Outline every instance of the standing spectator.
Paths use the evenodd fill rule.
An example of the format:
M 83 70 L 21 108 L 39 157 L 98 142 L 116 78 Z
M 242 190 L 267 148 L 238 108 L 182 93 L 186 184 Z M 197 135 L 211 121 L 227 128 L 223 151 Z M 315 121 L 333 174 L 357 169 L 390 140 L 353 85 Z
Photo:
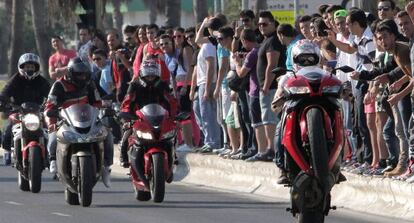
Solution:
M 299 20 L 299 23 L 300 31 L 302 35 L 305 39 L 312 40 L 314 38 L 311 32 L 310 26 L 311 24 L 312 17 L 308 16 L 310 15 L 304 15 L 306 16 L 302 16 Z
M 52 48 L 55 50 L 55 53 L 50 56 L 49 61 L 49 73 L 51 80 L 55 80 L 61 77 L 65 74 L 67 64 L 69 63 L 70 59 L 76 57 L 76 51 L 67 49 L 64 48 L 63 39 L 59 36 L 53 36 L 51 39 Z
M 344 8 L 342 6 L 338 5 L 331 5 L 326 9 L 327 19 L 325 22 L 328 27 L 336 33 L 338 33 L 339 32 L 336 27 L 335 25 L 334 18 L 334 13 L 339 10 L 343 10 Z
M 411 115 L 409 126 L 410 135 L 409 136 L 409 141 L 410 157 L 413 158 L 414 156 L 414 115 Z M 414 1 L 410 1 L 406 6 L 406 10 L 411 20 L 411 24 L 413 24 L 414 22 Z M 409 46 L 411 50 L 410 53 L 411 66 L 413 69 L 414 65 L 414 49 L 413 45 L 414 41 L 414 35 L 413 33 L 410 39 L 410 43 Z M 406 182 L 410 183 L 414 183 L 414 176 L 410 176 L 412 177 L 407 178 Z M 411 162 L 410 169 L 414 168 L 413 167 L 412 165 L 413 163 Z M 413 100 L 412 102 L 411 100 L 412 105 L 414 104 Z M 414 73 L 411 75 L 414 76 Z
M 372 61 L 375 59 L 375 47 L 373 41 L 373 34 L 367 23 L 367 19 L 364 11 L 357 9 L 350 11 L 346 19 L 346 23 L 348 26 L 350 31 L 355 37 L 353 40 L 352 44 L 343 43 L 337 40 L 335 35 L 332 31 L 328 31 L 328 39 L 340 50 L 351 54 L 357 52 L 358 63 L 356 69 L 358 71 L 366 70 L 370 71 L 373 67 Z M 358 125 L 363 144 L 364 158 L 363 156 L 364 164 L 357 170 L 361 173 L 368 169 L 372 160 L 372 155 L 371 144 L 364 111 L 363 99 L 368 89 L 368 83 L 365 81 L 359 80 L 356 85 L 355 93 L 355 97 Z M 359 79 L 357 75 L 350 76 L 355 79 Z
M 254 133 L 250 133 L 255 135 L 255 140 L 257 140 L 257 148 L 266 148 L 266 141 L 264 125 L 262 124 L 260 103 L 259 96 L 260 86 L 258 80 L 256 67 L 258 58 L 258 53 L 260 45 L 257 42 L 255 32 L 251 29 L 244 29 L 241 33 L 241 39 L 243 46 L 247 52 L 246 56 L 244 57 L 244 61 L 236 55 L 235 56 L 237 63 L 236 70 L 238 75 L 241 77 L 249 76 L 249 90 L 248 94 L 249 96 L 249 114 L 251 118 L 251 124 L 254 129 Z M 245 156 L 240 158 L 249 158 L 255 155 L 254 152 L 258 153 L 256 151 L 248 150 Z M 264 149 L 260 149 L 260 151 L 264 151 Z
M 79 38 L 78 51 L 78 55 L 83 61 L 88 63 L 89 64 L 90 64 L 89 57 L 89 50 L 93 44 L 92 43 L 92 37 L 91 33 L 89 29 L 85 27 L 81 27 L 80 29 L 79 27 Z
M 220 147 L 220 137 L 219 126 L 217 122 L 217 104 L 213 96 L 214 89 L 216 85 L 217 77 L 217 56 L 216 47 L 209 39 L 205 40 L 205 30 L 208 26 L 210 30 L 209 34 L 211 35 L 213 30 L 221 26 L 220 21 L 215 18 L 210 19 L 206 17 L 196 35 L 196 42 L 201 46 L 197 60 L 197 80 L 199 104 L 201 119 L 201 128 L 204 134 L 204 146 L 200 148 L 200 152 L 212 152 L 212 150 Z
M 92 39 L 92 43 L 95 48 L 96 46 L 96 49 L 102 49 L 108 52 L 109 48 L 107 43 L 105 34 L 101 31 L 100 30 L 96 30 L 93 38 Z
M 281 24 L 277 29 L 277 34 L 280 41 L 283 45 L 287 47 L 286 54 L 286 68 L 289 70 L 293 70 L 293 62 L 291 56 L 291 51 L 293 46 L 298 40 L 302 39 L 302 38 L 290 24 Z
M 377 7 L 378 17 L 381 21 L 387 19 L 394 19 L 396 12 L 395 8 L 396 6 L 395 2 L 392 0 L 379 0 L 378 3 Z
M 134 38 L 134 34 L 136 31 L 138 26 L 126 25 L 123 30 L 123 38 L 124 44 L 122 44 L 132 52 L 135 48 L 137 45 L 137 40 L 138 39 Z
M 115 88 L 115 84 L 114 84 L 112 75 L 111 74 L 111 66 L 110 62 L 107 57 L 107 52 L 102 49 L 96 49 L 92 54 L 92 60 L 93 62 L 99 70 L 97 74 L 98 82 L 97 86 L 99 86 L 105 91 L 106 95 L 108 95 L 112 94 Z
M 269 11 L 264 11 L 259 14 L 259 28 L 265 39 L 264 40 L 258 52 L 257 73 L 260 86 L 260 90 L 259 97 L 262 116 L 262 122 L 265 128 L 266 141 L 266 148 L 259 148 L 259 152 L 254 156 L 246 160 L 249 161 L 270 161 L 274 158 L 273 139 L 275 134 L 276 126 L 278 122 L 278 118 L 275 113 L 271 109 L 271 102 L 273 99 L 277 86 L 275 75 L 271 71 L 276 67 L 285 67 L 286 59 L 285 50 L 276 35 L 277 22 Z
M 133 76 L 137 76 L 139 72 L 140 66 L 143 59 L 143 50 L 145 46 L 148 42 L 148 40 L 146 32 L 147 25 L 143 25 L 139 27 L 138 31 L 139 45 L 136 50 L 135 57 L 133 61 Z

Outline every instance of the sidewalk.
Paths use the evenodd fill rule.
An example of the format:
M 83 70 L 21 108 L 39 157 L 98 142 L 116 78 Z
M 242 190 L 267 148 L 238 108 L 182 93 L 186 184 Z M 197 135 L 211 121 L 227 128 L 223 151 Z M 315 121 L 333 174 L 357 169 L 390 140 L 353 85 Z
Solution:
M 276 181 L 279 175 L 274 163 L 260 162 L 249 163 L 241 160 L 230 160 L 221 158 L 216 155 L 205 155 L 193 153 L 178 152 L 179 164 L 175 169 L 174 180 L 192 184 L 202 185 L 246 193 L 285 199 L 289 199 L 289 188 L 276 184 Z M 332 204 L 340 208 L 346 208 L 367 213 L 410 220 L 414 220 L 414 184 L 410 184 L 390 179 L 366 177 L 345 172 L 344 173 L 348 181 L 335 186 L 332 195 Z M 127 171 L 114 164 L 114 172 L 125 174 Z M 118 153 L 116 150 L 114 160 L 118 161 Z

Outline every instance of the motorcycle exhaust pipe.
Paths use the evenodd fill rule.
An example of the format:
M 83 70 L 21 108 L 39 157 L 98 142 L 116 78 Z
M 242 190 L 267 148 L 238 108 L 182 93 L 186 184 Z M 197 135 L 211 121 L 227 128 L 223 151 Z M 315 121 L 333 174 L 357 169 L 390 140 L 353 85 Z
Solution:
M 149 182 L 146 177 L 144 171 L 144 164 L 143 166 L 144 158 L 143 160 L 144 154 L 144 149 L 141 147 L 133 146 L 133 147 L 128 153 L 129 158 L 131 167 L 135 172 L 141 181 L 144 183 L 145 187 L 149 189 L 150 188 L 149 183 Z

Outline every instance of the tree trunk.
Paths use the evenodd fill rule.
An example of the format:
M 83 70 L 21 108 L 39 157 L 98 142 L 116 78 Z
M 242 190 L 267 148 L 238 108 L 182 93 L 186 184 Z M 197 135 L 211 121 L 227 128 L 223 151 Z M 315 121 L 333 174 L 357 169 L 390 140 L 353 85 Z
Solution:
M 369 12 L 374 15 L 377 16 L 377 4 L 378 4 L 376 0 L 372 0 L 370 1 L 359 1 L 359 8 L 360 8 L 366 12 Z
M 121 3 L 121 1 L 117 0 L 113 0 L 112 2 L 114 11 L 113 12 L 112 16 L 113 20 L 113 23 L 115 27 L 118 31 L 122 32 L 123 18 L 123 17 L 120 11 Z
M 149 5 L 149 14 L 150 24 L 155 24 L 157 19 L 157 1 L 155 0 L 150 1 L 152 0 L 150 0 Z
M 7 49 L 5 50 L 1 50 L 0 53 L 0 74 L 4 74 L 8 72 L 7 68 L 9 63 L 8 64 L 9 59 L 7 50 L 10 45 L 11 25 L 12 24 L 8 22 L 4 22 L 3 25 L 2 30 L 0 34 L 0 48 L 3 49 Z M 5 3 L 5 11 L 7 12 L 11 12 L 12 10 L 13 1 L 11 0 L 6 0 Z M 1 16 L 2 21 L 11 21 L 11 13 L 4 13 L 2 17 Z
M 40 58 L 41 64 L 41 72 L 43 77 L 49 79 L 48 68 L 48 60 L 51 50 L 49 42 L 49 38 L 47 30 L 48 29 L 47 12 L 47 0 L 31 0 L 31 8 L 33 23 L 33 28 L 35 33 L 35 37 L 37 49 Z
M 12 75 L 17 72 L 17 66 L 18 60 L 21 54 L 23 54 L 24 48 L 23 41 L 23 37 L 22 33 L 24 32 L 23 28 L 24 24 L 24 10 L 22 10 L 24 7 L 24 0 L 13 0 L 12 15 L 11 24 L 12 22 L 11 38 L 10 53 L 10 57 L 8 69 L 8 75 Z
M 166 19 L 165 23 L 167 26 L 178 27 L 180 26 L 181 22 L 181 0 L 167 0 L 166 9 Z
M 267 8 L 267 1 L 265 0 L 258 0 L 256 1 L 255 10 L 255 15 L 257 15 L 256 18 L 258 18 L 258 15 L 261 10 L 266 10 Z
M 208 16 L 207 0 L 193 0 L 193 4 L 194 14 L 196 20 L 196 24 L 201 22 L 205 19 L 204 18 Z

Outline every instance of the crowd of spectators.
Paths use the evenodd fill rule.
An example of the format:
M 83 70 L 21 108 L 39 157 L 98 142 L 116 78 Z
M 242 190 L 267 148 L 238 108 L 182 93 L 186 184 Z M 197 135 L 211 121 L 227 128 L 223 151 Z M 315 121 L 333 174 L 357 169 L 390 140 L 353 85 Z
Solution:
M 358 8 L 344 8 L 339 5 L 322 5 L 311 15 L 304 15 L 297 19 L 295 25 L 279 23 L 269 11 L 263 11 L 256 15 L 250 10 L 240 11 L 238 21 L 229 21 L 221 14 L 206 18 L 201 24 L 186 29 L 179 27 L 159 27 L 154 24 L 132 26 L 126 25 L 121 35 L 115 30 L 90 32 L 86 27 L 79 30 L 79 43 L 77 52 L 63 48 L 63 39 L 58 36 L 52 38 L 52 46 L 57 52 L 50 57 L 49 68 L 51 79 L 63 76 L 68 61 L 77 54 L 91 65 L 94 79 L 103 94 L 115 94 L 118 102 L 122 101 L 129 83 L 137 79 L 141 62 L 149 58 L 158 60 L 162 71 L 161 79 L 169 83 L 173 94 L 177 98 L 181 111 L 191 112 L 191 120 L 181 123 L 180 144 L 184 144 L 191 151 L 202 153 L 214 153 L 225 159 L 239 159 L 248 162 L 262 161 L 267 162 L 275 161 L 282 174 L 281 183 L 286 174 L 280 152 L 273 143 L 281 115 L 272 111 L 271 104 L 278 86 L 277 79 L 271 71 L 278 66 L 292 69 L 293 63 L 291 56 L 292 47 L 301 39 L 307 39 L 317 44 L 321 52 L 321 68 L 330 71 L 337 66 L 348 65 L 356 70 L 351 75 L 337 71 L 336 75 L 343 83 L 352 86 L 352 94 L 342 100 L 342 105 L 346 138 L 343 157 L 343 169 L 358 174 L 388 177 L 414 182 L 413 172 L 414 156 L 414 122 L 412 112 L 412 96 L 413 82 L 411 65 L 414 60 L 412 46 L 414 39 L 414 1 L 408 1 L 405 9 L 399 9 L 393 0 L 379 0 L 377 6 L 378 18 Z M 120 134 L 114 138 L 121 140 Z

